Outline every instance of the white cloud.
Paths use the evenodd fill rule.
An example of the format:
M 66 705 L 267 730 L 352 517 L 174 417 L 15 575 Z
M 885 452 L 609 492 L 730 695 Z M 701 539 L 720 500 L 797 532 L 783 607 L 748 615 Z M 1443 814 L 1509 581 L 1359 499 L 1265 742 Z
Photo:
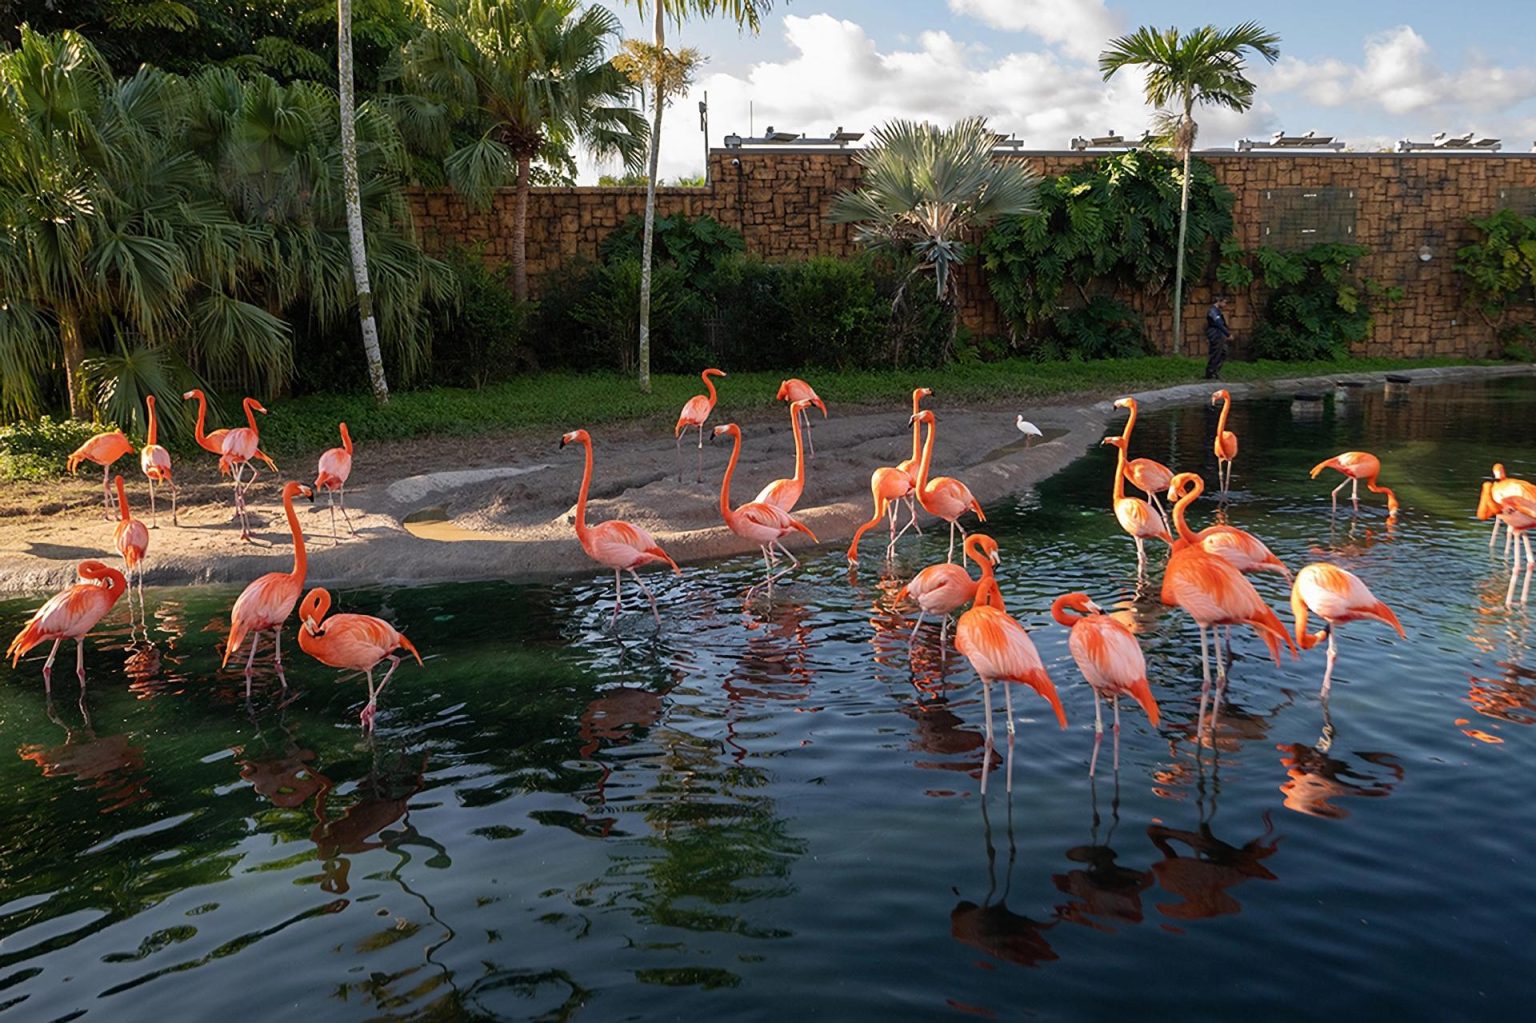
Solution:
M 955 14 L 973 17 L 990 26 L 1001 30 L 1030 32 L 1070 55 L 1093 61 L 1109 41 L 1121 33 L 1120 21 L 1106 9 L 1102 0 L 948 0 L 949 9 Z

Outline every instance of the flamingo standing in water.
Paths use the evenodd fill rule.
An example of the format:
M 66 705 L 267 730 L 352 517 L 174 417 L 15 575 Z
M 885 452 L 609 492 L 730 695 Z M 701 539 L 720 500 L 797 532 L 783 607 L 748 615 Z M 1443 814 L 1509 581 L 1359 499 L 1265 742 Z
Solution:
M 1532 570 L 1534 564 L 1528 531 L 1536 525 L 1536 501 L 1517 494 L 1508 494 L 1498 503 L 1493 502 L 1490 495 L 1493 484 L 1485 480 L 1482 486 L 1482 495 L 1478 512 L 1480 519 L 1496 514 L 1507 528 L 1514 550 L 1509 586 L 1506 596 L 1506 606 L 1512 606 L 1515 586 L 1520 573 L 1522 544 L 1525 552 L 1526 576 L 1521 598 L 1523 604 L 1528 600 Z
M 927 566 L 897 592 L 897 602 L 911 600 L 917 604 L 920 610 L 909 639 L 909 649 L 914 643 L 925 616 L 931 613 L 941 616 L 941 644 L 946 639 L 950 615 L 975 598 L 979 581 L 971 577 L 963 564 L 945 563 Z M 986 534 L 971 533 L 963 545 L 963 553 L 979 563 L 985 559 L 989 565 L 995 564 L 997 546 Z
M 956 529 L 964 536 L 965 532 L 957 520 L 967 511 L 973 511 L 981 522 L 986 522 L 986 516 L 969 489 L 960 480 L 950 477 L 929 478 L 936 433 L 936 416 L 931 410 L 922 410 L 914 416 L 914 420 L 926 425 L 928 430 L 915 480 L 917 498 L 926 511 L 950 523 L 950 542 L 947 561 L 952 561 Z
M 694 396 L 687 401 L 681 411 L 674 430 L 677 453 L 676 465 L 680 483 L 682 478 L 680 458 L 680 436 L 685 429 L 697 427 L 698 432 L 697 481 L 702 481 L 702 458 L 703 428 L 716 403 L 717 395 L 711 376 L 727 377 L 727 373 L 716 368 L 707 368 L 700 374 L 708 394 Z
M 1132 485 L 1143 491 L 1160 516 L 1166 521 L 1166 513 L 1160 503 L 1158 495 L 1166 491 L 1173 476 L 1172 470 L 1162 463 L 1144 457 L 1126 461 L 1123 473 Z M 1127 453 L 1138 415 L 1138 404 L 1134 396 L 1127 396 L 1114 401 L 1114 408 L 1128 408 L 1129 415 L 1121 435 L 1127 443 Z
M 348 613 L 326 617 L 331 605 L 331 596 L 325 588 L 315 588 L 306 594 L 300 606 L 298 641 L 303 651 L 327 666 L 347 670 L 362 671 L 367 677 L 369 701 L 360 713 L 360 721 L 366 731 L 372 731 L 378 698 L 384 690 L 402 659 L 395 651 L 402 650 L 415 657 L 419 665 L 423 663 L 420 653 L 408 639 L 387 622 L 372 616 Z M 390 666 L 378 687 L 374 688 L 372 670 L 384 659 L 390 660 Z
M 914 525 L 915 518 L 904 525 L 898 533 L 895 526 L 900 501 L 904 498 L 910 501 L 915 486 L 912 477 L 898 467 L 880 467 L 873 471 L 871 478 L 871 491 L 874 507 L 872 518 L 858 527 L 847 550 L 847 559 L 850 565 L 858 565 L 857 548 L 864 533 L 878 524 L 884 516 L 889 522 L 889 539 L 886 552 L 888 560 L 894 557 L 895 544 L 906 531 Z
M 157 443 L 157 429 L 156 400 L 155 395 L 147 395 L 146 400 L 148 429 L 146 441 L 140 452 L 141 470 L 149 482 L 152 515 L 151 528 L 157 528 L 157 515 L 155 501 L 155 487 L 157 482 L 171 487 L 173 525 L 179 525 L 177 514 L 177 489 L 173 480 L 171 462 L 168 451 Z
M 906 474 L 912 482 L 912 488 L 905 498 L 910 515 L 908 526 L 916 532 L 921 533 L 916 514 L 916 481 L 918 468 L 921 458 L 921 440 L 922 424 L 915 418 L 921 410 L 921 401 L 934 393 L 931 388 L 921 387 L 914 389 L 911 395 L 911 414 L 914 418 L 910 421 L 911 433 L 911 452 L 908 458 L 898 463 L 896 469 Z
M 1102 698 L 1108 698 L 1113 705 L 1114 767 L 1118 772 L 1119 763 L 1118 752 L 1120 729 L 1118 701 L 1121 695 L 1130 696 L 1144 709 L 1153 728 L 1160 724 L 1159 708 L 1151 692 L 1143 653 L 1136 638 L 1122 622 L 1108 615 L 1083 592 L 1074 592 L 1057 597 L 1051 608 L 1052 618 L 1070 630 L 1069 649 L 1081 672 L 1093 691 L 1095 704 L 1095 737 L 1089 772 L 1090 778 L 1094 775 L 1103 732 Z
M 148 531 L 142 521 L 132 518 L 128 504 L 123 477 L 119 474 L 115 479 L 120 518 L 114 532 L 114 547 L 123 559 L 125 570 L 124 574 L 129 588 L 129 611 L 131 631 L 133 627 L 132 595 L 131 590 L 136 575 L 141 619 L 145 623 L 145 635 L 148 640 L 147 620 L 144 608 L 143 581 L 143 561 L 146 554 L 149 537 Z
M 1336 513 L 1338 492 L 1347 484 L 1352 484 L 1352 499 L 1354 507 L 1358 511 L 1358 487 L 1361 480 L 1365 480 L 1368 489 L 1374 493 L 1386 493 L 1389 517 L 1395 517 L 1399 507 L 1394 491 L 1377 483 L 1382 464 L 1376 456 L 1362 451 L 1349 451 L 1319 463 L 1311 469 L 1310 476 L 1315 479 L 1325 468 L 1335 469 L 1347 478 L 1332 490 L 1332 508 Z
M 1229 563 L 1245 574 L 1260 571 L 1272 571 L 1281 574 L 1289 581 L 1291 577 L 1290 571 L 1261 540 L 1245 530 L 1225 524 L 1216 524 L 1192 533 L 1192 541 L 1181 536 L 1173 541 L 1172 549 L 1176 551 L 1193 544 Z M 1193 490 L 1193 499 L 1198 499 L 1203 494 L 1204 484 L 1200 476 L 1185 484 Z
M 974 557 L 982 571 L 973 606 L 961 615 L 957 624 L 955 646 L 965 656 L 982 681 L 984 710 L 986 717 L 986 748 L 981 779 L 981 792 L 985 795 L 990 753 L 994 740 L 990 695 L 990 684 L 996 680 L 1004 684 L 1006 727 L 1011 743 L 1015 728 L 1011 699 L 1011 684 L 1027 684 L 1049 702 L 1062 729 L 1067 727 L 1066 716 L 1057 692 L 1024 626 L 1006 613 L 992 567 L 997 560 L 997 546 L 989 536 L 975 536 L 978 558 L 968 546 L 967 553 Z M 1011 771 L 1007 786 L 1011 792 Z
M 1326 667 L 1320 692 L 1323 697 L 1327 696 L 1336 659 L 1335 630 L 1340 625 L 1357 620 L 1377 620 L 1394 628 L 1403 639 L 1406 633 L 1392 610 L 1376 598 L 1357 576 L 1331 563 L 1320 562 L 1306 565 L 1297 574 L 1292 588 L 1290 601 L 1295 619 L 1296 639 L 1302 650 L 1314 648 L 1326 635 L 1328 643 Z M 1309 610 L 1326 621 L 1326 629 L 1312 635 L 1306 631 Z
M 1172 540 L 1166 521 L 1146 501 L 1125 495 L 1127 436 L 1105 438 L 1101 443 L 1117 447 L 1117 462 L 1112 489 L 1112 509 L 1122 529 L 1135 540 L 1138 559 L 1138 577 L 1144 576 L 1146 571 L 1146 559 L 1145 540 L 1158 539 L 1171 544 Z
M 656 542 L 647 530 L 622 520 L 610 520 L 588 527 L 586 520 L 586 509 L 593 472 L 593 454 L 591 437 L 585 429 L 578 429 L 562 436 L 559 447 L 578 442 L 584 446 L 584 470 L 575 513 L 575 530 L 579 543 L 590 558 L 599 564 L 613 569 L 615 581 L 615 603 L 610 627 L 615 627 L 622 603 L 622 571 L 629 571 L 648 599 L 656 622 L 659 627 L 659 614 L 654 596 L 635 570 L 651 562 L 669 564 L 675 574 L 681 574 L 678 565 Z
M 825 420 L 827 416 L 826 405 L 806 381 L 796 378 L 788 378 L 782 382 L 776 394 L 776 400 L 794 403 L 804 401 L 819 408 Z M 804 421 L 810 457 L 814 458 L 814 444 L 810 418 L 807 409 L 803 406 L 800 413 Z
M 801 399 L 791 403 L 790 409 L 792 430 L 795 448 L 795 471 L 793 477 L 775 480 L 764 487 L 753 501 L 771 504 L 787 512 L 792 511 L 803 493 L 805 481 L 805 453 L 803 445 L 800 418 L 812 403 L 811 399 Z
M 338 544 L 335 516 L 339 496 L 342 513 L 351 534 L 355 536 L 356 531 L 351 522 L 344 503 L 344 486 L 350 475 L 352 464 L 353 446 L 346 422 L 341 422 L 338 429 L 343 445 L 325 451 L 318 459 L 318 471 L 314 486 L 316 492 L 324 489 L 328 495 L 332 529 L 333 545 Z
M 1200 632 L 1203 682 L 1197 729 L 1202 729 L 1211 680 L 1206 639 L 1207 629 L 1222 625 L 1248 624 L 1265 643 L 1278 666 L 1282 641 L 1296 657 L 1296 649 L 1286 628 L 1245 577 L 1234 566 L 1199 546 L 1187 522 L 1186 509 L 1199 493 L 1200 476 L 1192 473 L 1179 473 L 1171 483 L 1169 494 L 1178 497 L 1172 510 L 1176 528 L 1187 545 L 1173 552 L 1165 569 L 1161 595 L 1162 604 L 1181 607 L 1195 620 Z M 1214 633 L 1218 681 L 1216 703 L 1218 707 L 1226 685 L 1225 661 L 1220 652 L 1220 632 Z
M 1479 518 L 1485 519 L 1493 516 L 1494 522 L 1489 544 L 1491 552 L 1494 549 L 1501 519 L 1496 516 L 1497 505 L 1507 496 L 1519 496 L 1531 501 L 1536 501 L 1536 486 L 1522 479 L 1507 476 L 1503 463 L 1495 463 L 1492 467 L 1493 482 L 1484 488 L 1485 497 L 1491 499 L 1495 510 L 1484 515 L 1481 502 L 1479 508 Z M 1509 549 L 1512 539 L 1512 533 L 1506 531 L 1506 542 L 1505 557 L 1509 557 Z
M 782 545 L 782 540 L 795 531 L 803 532 L 814 542 L 818 542 L 813 531 L 776 505 L 755 501 L 747 503 L 733 510 L 730 504 L 730 484 L 741 450 L 741 434 L 738 426 L 733 423 L 715 427 L 713 437 L 728 435 L 733 438 L 734 447 L 722 479 L 720 494 L 720 511 L 726 525 L 733 532 L 758 544 L 763 553 L 765 566 L 765 582 L 748 588 L 748 599 L 760 584 L 766 586 L 771 594 L 773 581 L 800 564 L 793 554 Z M 775 574 L 773 568 L 775 548 L 791 560 L 791 568 Z
M 1218 461 L 1218 474 L 1221 493 L 1224 499 L 1230 488 L 1232 465 L 1238 453 L 1238 440 L 1236 434 L 1227 429 L 1232 400 L 1229 392 L 1225 389 L 1220 389 L 1212 393 L 1210 404 L 1215 405 L 1219 400 L 1222 404 L 1222 410 L 1219 416 L 1213 443 L 1213 451 Z
M 253 665 L 262 631 L 272 631 L 274 639 L 274 661 L 282 688 L 287 689 L 281 661 L 281 628 L 297 604 L 306 577 L 307 561 L 303 534 L 293 505 L 295 497 L 302 495 L 313 501 L 313 489 L 291 480 L 282 488 L 282 502 L 291 532 L 294 548 L 292 572 L 272 572 L 264 574 L 248 585 L 236 600 L 231 613 L 231 628 L 220 667 L 226 667 L 232 655 L 240 648 L 247 633 L 252 634 L 252 643 L 244 671 L 247 699 L 251 694 Z
M 86 679 L 83 657 L 83 638 L 111 609 L 126 590 L 126 579 L 122 573 L 97 561 L 87 560 L 78 565 L 77 574 L 80 581 L 52 597 L 39 609 L 11 641 L 6 651 L 15 668 L 21 657 L 38 645 L 51 639 L 54 643 L 42 670 L 46 694 L 51 695 L 51 671 L 60 644 L 64 638 L 75 639 L 77 646 L 77 674 L 83 692 Z
M 134 453 L 129 441 L 120 429 L 93 435 L 67 457 L 66 469 L 73 475 L 82 461 L 90 461 L 103 466 L 103 495 L 105 518 L 112 519 L 109 483 L 110 466 L 123 455 Z
M 207 407 L 207 401 L 203 391 L 199 389 L 194 389 L 182 394 L 183 400 L 196 400 L 198 404 L 198 413 L 196 418 L 194 435 L 196 443 L 205 450 L 217 455 L 222 455 L 222 443 L 224 438 L 230 431 L 226 428 L 217 429 L 208 434 L 204 432 Z M 276 473 L 278 468 L 270 457 L 258 449 L 254 455 L 266 464 L 270 471 Z M 228 469 L 221 460 L 220 467 L 221 474 L 228 474 Z
M 242 403 L 249 426 L 229 429 L 221 440 L 220 473 L 227 469 L 233 478 L 235 508 L 241 522 L 241 540 L 250 540 L 244 495 L 256 478 L 258 472 L 250 461 L 258 452 L 259 432 L 254 412 L 268 413 L 263 405 L 254 398 L 246 397 Z M 243 475 L 247 467 L 251 474 L 248 480 Z

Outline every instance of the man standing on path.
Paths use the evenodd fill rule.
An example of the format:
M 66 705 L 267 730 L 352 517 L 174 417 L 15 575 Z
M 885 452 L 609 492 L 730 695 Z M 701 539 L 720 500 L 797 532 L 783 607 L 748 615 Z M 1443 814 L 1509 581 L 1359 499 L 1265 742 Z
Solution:
M 1209 356 L 1205 372 L 1205 379 L 1218 379 L 1221 367 L 1229 355 L 1229 343 L 1232 336 L 1224 316 L 1224 310 L 1227 300 L 1225 295 L 1217 294 L 1207 314 L 1205 332 L 1209 348 Z

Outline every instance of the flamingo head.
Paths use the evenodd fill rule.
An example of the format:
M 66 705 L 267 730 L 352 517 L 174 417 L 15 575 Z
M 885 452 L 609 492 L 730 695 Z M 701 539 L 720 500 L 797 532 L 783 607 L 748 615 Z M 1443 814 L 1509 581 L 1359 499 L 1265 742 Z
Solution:
M 740 438 L 740 430 L 737 424 L 731 423 L 716 426 L 711 433 L 711 443 L 714 443 L 715 439 L 725 435 L 729 435 L 736 438 Z
M 1506 476 L 1506 472 L 1502 463 L 1493 463 L 1491 474 L 1494 480 L 1503 480 Z
M 702 373 L 703 376 L 717 376 L 723 378 L 727 377 L 728 374 L 724 371 L 717 368 L 707 368 Z
M 282 500 L 290 505 L 296 497 L 302 496 L 313 502 L 315 493 L 311 487 L 294 481 L 289 481 L 284 484 L 282 492 Z
M 306 594 L 300 606 L 300 618 L 303 630 L 313 637 L 325 636 L 325 630 L 320 626 L 331 606 L 331 596 L 325 588 L 316 587 Z
M 915 388 L 912 395 L 915 402 L 932 396 L 934 392 L 932 388 L 924 387 Z
M 1191 493 L 1198 495 L 1203 492 L 1204 486 L 1203 480 L 1197 473 L 1184 472 L 1174 476 L 1169 485 L 1167 496 L 1172 500 L 1180 499 Z
M 590 444 L 590 437 L 587 431 L 583 429 L 577 429 L 564 434 L 561 438 L 558 447 L 562 449 L 569 444 L 579 443 Z
M 984 560 L 994 566 L 1000 564 L 999 547 L 996 541 L 990 535 L 973 532 L 967 538 L 964 544 L 964 552 L 980 565 Z
M 1091 600 L 1085 592 L 1073 592 L 1057 597 L 1051 607 L 1051 615 L 1057 622 L 1070 628 L 1077 620 L 1066 613 L 1074 610 L 1079 616 L 1085 616 L 1102 613 L 1102 608 Z
M 921 423 L 932 426 L 936 421 L 936 417 L 933 411 L 925 409 L 913 415 L 909 420 L 909 425 L 912 423 Z
M 1219 402 L 1224 401 L 1230 402 L 1231 398 L 1229 392 L 1225 389 L 1219 389 L 1212 393 L 1210 404 L 1214 405 Z
M 1134 397 L 1126 396 L 1118 399 L 1113 403 L 1113 407 L 1119 409 L 1134 409 L 1136 406 L 1136 401 Z
M 182 393 L 182 400 L 204 400 L 204 392 L 199 389 L 193 389 Z
M 1104 437 L 1100 444 L 1120 448 L 1124 448 L 1126 441 L 1122 435 Z

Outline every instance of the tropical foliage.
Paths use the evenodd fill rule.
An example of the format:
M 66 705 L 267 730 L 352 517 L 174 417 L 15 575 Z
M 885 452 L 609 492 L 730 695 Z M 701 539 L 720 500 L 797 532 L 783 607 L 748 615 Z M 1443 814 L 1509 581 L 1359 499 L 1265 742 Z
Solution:
M 1168 285 L 1175 272 L 1181 184 L 1177 164 L 1153 151 L 1135 150 L 1104 157 L 1039 185 L 1036 213 L 1001 219 L 984 237 L 980 249 L 990 288 L 1018 344 L 1048 358 L 1098 358 L 1133 355 L 1148 349 L 1139 318 L 1125 299 L 1137 293 L 1165 303 Z M 1233 198 L 1201 160 L 1192 162 L 1188 272 L 1195 277 L 1204 273 L 1212 251 L 1231 234 Z
M 1256 85 L 1244 75 L 1246 52 L 1252 51 L 1271 63 L 1278 59 L 1280 38 L 1255 22 L 1246 22 L 1232 29 L 1219 29 L 1210 24 L 1184 34 L 1173 26 L 1160 31 L 1144 25 L 1132 34 L 1112 41 L 1098 60 L 1105 81 L 1126 67 L 1138 66 L 1145 71 L 1145 96 L 1148 103 L 1159 110 L 1156 133 L 1169 139 L 1174 153 L 1184 165 L 1174 286 L 1173 352 L 1182 352 L 1182 321 L 1191 156 L 1199 128 L 1193 116 L 1195 105 L 1213 105 L 1240 112 L 1251 109 Z
M 1504 353 L 1530 358 L 1536 346 L 1536 216 L 1523 216 L 1506 207 L 1487 218 L 1473 219 L 1470 223 L 1479 235 L 1476 241 L 1457 250 L 1455 267 L 1466 283 L 1468 301 L 1494 331 Z
M 1369 251 L 1366 246 L 1324 243 L 1293 253 L 1262 246 L 1249 255 L 1234 245 L 1227 245 L 1216 278 L 1235 291 L 1257 284 L 1263 288 L 1263 315 L 1253 332 L 1253 351 L 1256 358 L 1285 360 L 1340 359 L 1349 355 L 1351 346 L 1368 338 L 1373 318 L 1372 301 L 1393 301 L 1403 296 L 1400 288 L 1386 288 L 1358 274 L 1354 265 Z

